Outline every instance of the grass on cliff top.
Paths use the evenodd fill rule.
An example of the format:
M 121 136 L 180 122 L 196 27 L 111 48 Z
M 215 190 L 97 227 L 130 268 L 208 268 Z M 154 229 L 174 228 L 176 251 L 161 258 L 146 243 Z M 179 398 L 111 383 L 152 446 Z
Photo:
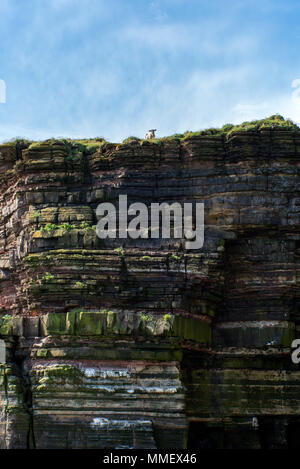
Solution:
M 26 148 L 30 146 L 33 142 L 32 141 L 25 138 L 20 137 L 16 137 L 4 142 L 3 141 L 3 145 L 7 145 L 17 148 L 15 147 L 21 146 L 24 148 Z
M 130 143 L 135 141 L 141 144 L 145 142 L 159 143 L 164 141 L 181 140 L 185 140 L 193 137 L 202 136 L 200 137 L 209 136 L 222 136 L 229 138 L 230 136 L 239 132 L 251 132 L 266 129 L 272 129 L 292 131 L 299 131 L 299 126 L 289 119 L 286 119 L 280 115 L 274 115 L 267 118 L 259 120 L 247 121 L 237 125 L 230 124 L 226 124 L 220 128 L 212 128 L 196 131 L 187 131 L 183 133 L 178 133 L 165 137 L 146 140 L 131 136 L 121 142 L 124 144 Z
M 247 121 L 237 125 L 230 124 L 226 124 L 219 128 L 212 128 L 196 131 L 187 131 L 183 133 L 177 133 L 169 136 L 152 139 L 143 139 L 133 136 L 128 136 L 121 144 L 116 145 L 136 144 L 142 145 L 152 143 L 159 144 L 164 142 L 179 141 L 184 141 L 190 138 L 197 137 L 213 136 L 218 137 L 222 136 L 228 139 L 231 136 L 240 132 L 255 132 L 266 129 L 283 130 L 294 132 L 300 132 L 299 126 L 290 119 L 286 119 L 280 115 L 277 114 L 260 120 Z M 95 153 L 100 150 L 104 150 L 109 146 L 113 146 L 117 144 L 110 143 L 102 137 L 80 139 L 58 138 L 53 138 L 41 141 L 32 141 L 22 137 L 18 137 L 5 142 L 3 144 L 18 147 L 40 150 L 48 146 L 64 145 L 72 156 L 77 152 L 83 152 L 88 155 Z
M 267 118 L 261 120 L 247 121 L 239 125 L 233 126 L 226 134 L 229 135 L 236 132 L 243 131 L 254 131 L 268 129 L 272 129 L 292 131 L 298 131 L 300 130 L 297 124 L 295 124 L 291 119 L 286 119 L 280 115 L 274 115 Z
M 84 153 L 88 155 L 96 152 L 104 145 L 108 143 L 105 139 L 101 137 L 82 139 L 56 138 L 51 138 L 46 140 L 40 141 L 32 141 L 19 137 L 16 138 L 4 143 L 4 144 L 13 146 L 15 147 L 20 146 L 23 148 L 28 148 L 31 150 L 42 150 L 50 146 L 64 146 L 67 150 L 69 154 L 74 156 L 76 152 L 80 152 Z

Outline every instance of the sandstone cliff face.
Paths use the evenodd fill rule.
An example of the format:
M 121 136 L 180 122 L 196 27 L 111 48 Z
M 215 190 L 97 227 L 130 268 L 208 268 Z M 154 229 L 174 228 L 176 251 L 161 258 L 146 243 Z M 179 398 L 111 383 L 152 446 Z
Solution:
M 291 341 L 299 335 L 300 305 L 300 209 L 299 177 L 300 159 L 300 129 L 275 121 L 260 124 L 253 129 L 239 128 L 226 132 L 147 141 L 134 140 L 123 144 L 110 144 L 101 140 L 90 143 L 65 141 L 7 144 L 0 145 L 1 192 L 0 203 L 0 338 L 6 343 L 6 363 L 0 365 L 0 448 L 109 448 L 294 447 L 300 433 L 300 372 L 291 360 Z M 117 204 L 119 194 L 127 194 L 129 202 L 205 202 L 205 243 L 200 251 L 186 251 L 182 239 L 102 240 L 97 237 L 95 209 L 100 202 L 107 201 Z

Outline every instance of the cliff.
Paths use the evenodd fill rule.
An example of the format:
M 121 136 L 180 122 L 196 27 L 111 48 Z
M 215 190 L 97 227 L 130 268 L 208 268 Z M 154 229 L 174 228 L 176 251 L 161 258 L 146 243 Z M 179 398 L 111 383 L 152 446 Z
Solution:
M 263 448 L 296 447 L 300 433 L 300 374 L 298 366 L 291 362 L 291 341 L 299 336 L 300 306 L 300 199 L 299 184 L 300 152 L 300 128 L 277 115 L 266 120 L 148 141 L 131 138 L 119 145 L 102 140 L 50 140 L 43 142 L 18 141 L 0 145 L 0 339 L 5 341 L 7 362 L 0 365 L 0 448 Z M 117 204 L 119 194 L 127 194 L 129 202 L 205 202 L 205 241 L 202 249 L 187 251 L 181 239 L 142 239 L 102 240 L 97 237 L 95 209 L 100 202 L 107 201 Z

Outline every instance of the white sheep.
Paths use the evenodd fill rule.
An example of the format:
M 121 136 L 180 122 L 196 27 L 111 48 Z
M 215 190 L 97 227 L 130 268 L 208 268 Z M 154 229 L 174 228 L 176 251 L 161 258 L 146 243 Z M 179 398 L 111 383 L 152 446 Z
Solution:
M 155 138 L 155 131 L 157 131 L 157 129 L 152 129 L 148 131 L 145 136 L 145 139 L 151 139 Z

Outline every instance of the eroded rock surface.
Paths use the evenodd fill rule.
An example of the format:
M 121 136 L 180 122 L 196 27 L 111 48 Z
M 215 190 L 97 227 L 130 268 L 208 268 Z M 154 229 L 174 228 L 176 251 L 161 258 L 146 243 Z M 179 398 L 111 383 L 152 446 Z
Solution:
M 250 130 L 241 128 L 209 135 L 188 135 L 184 137 L 113 144 L 99 140 L 91 143 L 52 141 L 1 145 L 0 252 L 0 337 L 6 344 L 6 362 L 0 366 L 0 447 L 5 448 L 192 448 L 264 448 L 295 447 L 300 431 L 300 371 L 291 360 L 291 341 L 299 335 L 300 275 L 300 195 L 299 191 L 300 129 L 275 120 L 273 124 L 263 123 Z M 117 204 L 120 193 L 128 195 L 128 202 L 205 202 L 205 243 L 200 251 L 185 250 L 183 239 L 103 240 L 97 238 L 95 209 L 100 202 L 107 201 Z

